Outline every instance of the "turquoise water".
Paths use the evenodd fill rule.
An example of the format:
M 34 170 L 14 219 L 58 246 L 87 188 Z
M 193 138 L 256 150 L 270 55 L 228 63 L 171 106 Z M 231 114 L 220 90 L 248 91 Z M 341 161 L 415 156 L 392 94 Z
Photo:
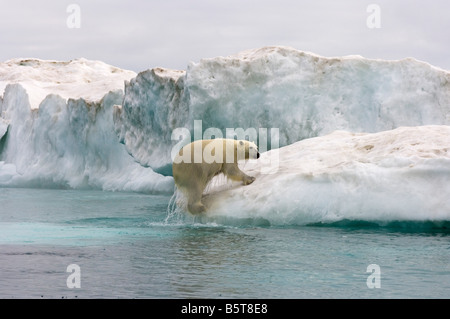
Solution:
M 355 222 L 344 221 L 328 225 L 288 226 L 276 227 L 247 220 L 226 224 L 202 223 L 192 219 L 179 219 L 166 221 L 170 196 L 117 192 L 0 188 L 0 298 L 336 298 L 450 298 L 450 231 L 447 224 L 411 223 L 390 223 L 384 227 L 363 221 Z M 67 267 L 73 263 L 79 266 L 79 288 L 69 288 Z M 375 276 L 366 269 L 371 264 L 378 264 L 380 272 Z M 369 288 L 367 282 L 369 275 L 372 283 L 380 283 L 379 288 Z

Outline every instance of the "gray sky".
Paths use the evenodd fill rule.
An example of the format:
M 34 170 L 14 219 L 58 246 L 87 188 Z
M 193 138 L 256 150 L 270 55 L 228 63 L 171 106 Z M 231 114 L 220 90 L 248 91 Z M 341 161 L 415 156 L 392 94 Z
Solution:
M 44 59 L 68 60 L 81 57 L 94 60 L 101 60 L 112 65 L 138 72 L 154 67 L 185 69 L 190 61 L 196 62 L 203 58 L 229 55 L 243 50 L 271 45 L 284 45 L 326 56 L 359 55 L 370 58 L 395 59 L 413 57 L 450 71 L 450 1 L 446 0 L 368 0 L 316 0 L 312 1 L 292 0 L 146 0 L 0 0 L 0 62 L 17 57 L 34 57 Z M 377 4 L 380 9 L 380 28 L 369 28 L 365 20 L 375 12 L 366 12 L 368 4 Z M 68 6 L 74 2 L 80 9 L 80 28 L 68 28 L 67 21 L 72 12 L 66 12 Z

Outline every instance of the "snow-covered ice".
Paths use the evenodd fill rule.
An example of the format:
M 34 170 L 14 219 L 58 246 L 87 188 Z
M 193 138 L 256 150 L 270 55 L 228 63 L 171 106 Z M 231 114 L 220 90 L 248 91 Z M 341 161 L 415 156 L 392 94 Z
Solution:
M 339 221 L 344 219 L 383 222 L 398 220 L 425 221 L 444 221 L 450 219 L 450 126 L 421 126 L 419 127 L 401 127 L 393 130 L 376 133 L 351 133 L 343 131 L 337 131 L 324 136 L 303 140 L 282 148 L 263 153 L 260 159 L 250 161 L 242 165 L 242 169 L 248 174 L 257 177 L 254 183 L 243 187 L 234 183 L 224 184 L 222 179 L 213 182 L 204 200 L 209 206 L 208 218 L 215 221 L 227 218 L 245 218 L 262 219 L 273 225 L 296 224 L 304 224 Z M 270 175 L 270 166 L 275 173 Z
M 136 73 L 132 71 L 122 69 L 112 66 L 100 61 L 93 61 L 82 58 L 69 61 L 58 61 L 44 60 L 32 58 L 24 59 L 19 58 L 9 60 L 0 64 L 0 92 L 4 91 L 6 85 L 18 83 L 25 89 L 29 97 L 30 104 L 32 109 L 37 109 L 41 103 L 48 94 L 56 94 L 66 99 L 71 98 L 75 99 L 82 98 L 88 101 L 99 101 L 108 91 L 123 90 L 124 81 L 135 77 Z

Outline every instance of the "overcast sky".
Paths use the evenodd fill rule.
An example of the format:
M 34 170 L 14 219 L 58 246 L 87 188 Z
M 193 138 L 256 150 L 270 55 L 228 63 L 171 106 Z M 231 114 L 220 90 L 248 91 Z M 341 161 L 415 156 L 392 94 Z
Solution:
M 0 0 L 0 61 L 18 57 L 34 57 L 43 59 L 66 60 L 82 57 L 94 60 L 100 60 L 118 67 L 138 72 L 155 67 L 185 69 L 190 61 L 196 62 L 203 58 L 229 55 L 247 49 L 273 45 L 284 45 L 326 56 L 359 55 L 370 58 L 395 59 L 413 57 L 450 71 L 450 0 L 416 0 L 315 0 L 311 1 L 293 0 L 116 0 Z M 80 10 L 80 28 L 69 28 L 68 24 L 73 27 L 74 11 L 66 12 L 69 4 L 77 4 Z M 380 28 L 368 28 L 367 19 L 374 22 L 376 11 L 366 12 L 370 4 L 378 4 Z

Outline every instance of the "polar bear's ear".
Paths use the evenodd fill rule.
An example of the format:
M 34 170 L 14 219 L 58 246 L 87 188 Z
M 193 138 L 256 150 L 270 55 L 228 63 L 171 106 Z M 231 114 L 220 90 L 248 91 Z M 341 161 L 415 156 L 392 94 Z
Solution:
M 241 146 L 245 144 L 243 142 L 242 139 L 239 143 Z

